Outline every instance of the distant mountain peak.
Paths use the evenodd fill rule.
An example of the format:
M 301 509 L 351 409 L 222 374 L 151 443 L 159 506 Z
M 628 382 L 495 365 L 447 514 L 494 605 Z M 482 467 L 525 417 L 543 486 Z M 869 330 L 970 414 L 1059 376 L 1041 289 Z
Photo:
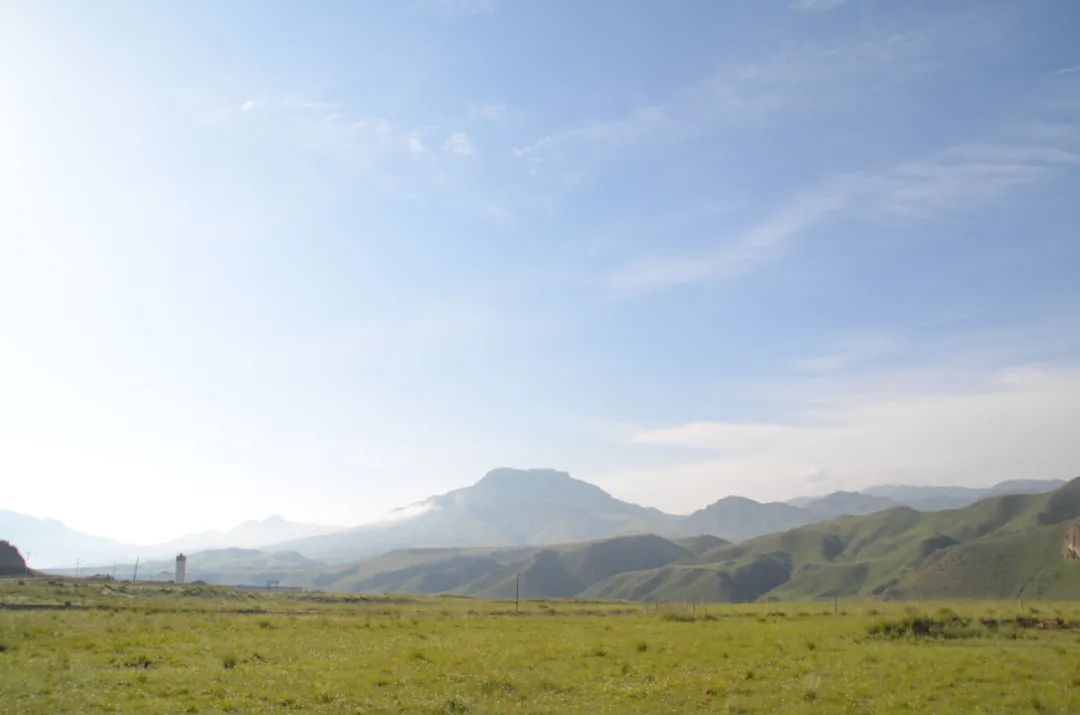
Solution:
M 506 467 L 501 467 L 488 471 L 474 486 L 489 485 L 508 485 L 533 484 L 537 482 L 558 483 L 586 483 L 573 478 L 568 472 L 547 468 L 533 468 L 525 469 Z
M 705 508 L 706 509 L 726 505 L 746 505 L 753 504 L 757 505 L 761 503 L 747 497 L 735 495 L 728 495 L 717 500 Z
M 519 498 L 533 498 L 547 500 L 572 499 L 612 499 L 610 495 L 598 486 L 572 477 L 568 472 L 545 468 L 522 469 L 502 467 L 490 471 L 472 486 L 457 490 L 450 494 L 477 493 L 502 494 Z

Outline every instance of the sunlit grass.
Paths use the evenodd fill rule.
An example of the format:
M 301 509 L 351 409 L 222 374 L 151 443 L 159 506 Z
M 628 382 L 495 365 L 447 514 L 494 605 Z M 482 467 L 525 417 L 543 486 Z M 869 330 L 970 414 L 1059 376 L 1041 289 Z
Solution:
M 908 604 L 842 601 L 835 616 L 832 603 L 711 605 L 656 611 L 638 604 L 561 601 L 510 603 L 457 598 L 341 597 L 325 594 L 272 594 L 201 587 L 138 587 L 96 584 L 0 585 L 0 601 L 6 604 L 72 604 L 60 610 L 0 610 L 0 712 L 551 712 L 973 712 L 1080 712 L 1080 630 L 983 627 L 980 619 L 1028 618 L 1080 620 L 1080 603 L 1008 603 L 970 602 Z M 923 617 L 953 629 L 923 637 L 881 625 L 910 623 Z

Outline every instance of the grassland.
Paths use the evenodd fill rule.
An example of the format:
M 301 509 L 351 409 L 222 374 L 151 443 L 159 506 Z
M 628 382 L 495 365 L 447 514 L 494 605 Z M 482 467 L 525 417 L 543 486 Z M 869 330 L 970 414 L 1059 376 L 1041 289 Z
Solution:
M 721 604 L 669 610 L 635 604 L 573 600 L 523 602 L 517 613 L 513 603 L 454 597 L 366 597 L 323 594 L 247 592 L 210 587 L 130 586 L 56 581 L 0 585 L 0 713 L 334 712 L 789 712 L 1080 712 L 1080 632 L 1066 627 L 1080 616 L 1079 603 L 1012 603 L 966 602 L 908 604 L 840 601 L 835 615 L 832 603 Z M 925 615 L 942 627 L 922 636 L 904 628 Z M 1020 614 L 1031 619 L 1025 627 L 1003 625 Z M 1002 627 L 984 627 L 980 618 L 1003 622 Z

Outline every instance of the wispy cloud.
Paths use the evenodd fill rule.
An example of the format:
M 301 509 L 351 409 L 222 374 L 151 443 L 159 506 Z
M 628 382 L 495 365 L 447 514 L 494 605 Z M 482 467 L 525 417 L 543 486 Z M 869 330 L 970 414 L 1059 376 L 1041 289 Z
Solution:
M 425 153 L 425 149 L 424 144 L 417 133 L 414 132 L 407 135 L 404 139 L 405 144 L 411 156 L 418 158 Z
M 1016 188 L 1048 178 L 1066 168 L 1080 165 L 1080 154 L 1061 147 L 1006 143 L 998 144 L 966 144 L 952 147 L 924 159 L 904 162 L 878 172 L 854 172 L 829 178 L 820 186 L 790 201 L 759 223 L 703 254 L 637 259 L 617 268 L 608 279 L 614 289 L 622 293 L 713 279 L 730 278 L 744 273 L 764 262 L 781 257 L 790 245 L 813 229 L 838 216 L 868 220 L 891 218 L 922 220 L 975 210 Z
M 512 151 L 513 155 L 523 159 L 535 170 L 537 166 L 558 156 L 581 142 L 597 145 L 616 145 L 633 143 L 651 135 L 669 120 L 665 108 L 658 106 L 643 106 L 635 108 L 627 117 L 607 122 L 589 124 L 546 136 L 530 144 L 515 147 Z
M 536 172 L 546 163 L 558 164 L 588 157 L 587 149 L 601 149 L 661 139 L 668 140 L 677 135 L 693 135 L 720 126 L 736 125 L 782 117 L 786 121 L 792 121 L 792 112 L 820 105 L 824 96 L 832 109 L 864 98 L 867 85 L 880 89 L 890 82 L 931 71 L 956 53 L 960 45 L 975 41 L 962 32 L 959 18 L 911 29 L 880 32 L 834 46 L 805 45 L 725 67 L 663 97 L 629 107 L 620 117 L 583 123 L 539 138 L 532 142 L 518 145 L 512 152 Z M 994 34 L 986 27 L 973 34 L 983 41 Z M 971 18 L 964 18 L 964 23 L 976 24 Z
M 446 141 L 443 145 L 444 151 L 448 152 L 460 158 L 468 158 L 474 156 L 476 152 L 466 132 L 454 132 Z
M 358 116 L 348 111 L 340 104 L 293 95 L 251 98 L 242 102 L 234 119 L 265 136 L 287 142 L 313 152 L 352 162 L 369 161 L 389 153 L 410 151 L 407 138 L 415 135 L 400 129 L 388 118 L 376 115 Z
M 1007 144 L 967 144 L 951 148 L 926 159 L 902 163 L 880 174 L 866 176 L 863 191 L 868 208 L 911 217 L 925 218 L 947 213 L 969 211 L 1000 197 L 1013 188 L 1045 179 L 1062 169 L 1080 163 L 1080 154 L 1056 147 Z
M 388 116 L 361 113 L 343 104 L 294 94 L 256 96 L 215 108 L 209 119 L 214 124 L 242 129 L 246 139 L 308 152 L 346 165 L 359 176 L 384 189 L 411 195 L 433 182 L 444 185 L 453 172 L 454 160 L 477 157 L 477 152 L 468 133 L 461 131 L 450 131 L 446 124 L 437 120 L 421 125 L 403 123 Z
M 794 367 L 799 370 L 809 372 L 826 372 L 855 366 L 885 355 L 896 348 L 898 340 L 895 336 L 879 333 L 867 333 L 869 334 L 849 336 L 835 342 L 828 351 L 800 358 L 794 362 Z
M 789 242 L 811 227 L 823 221 L 830 214 L 843 208 L 847 203 L 852 190 L 849 181 L 845 178 L 798 198 L 782 207 L 771 216 L 710 252 L 700 256 L 664 257 L 652 257 L 636 261 L 617 269 L 611 277 L 611 285 L 620 292 L 630 292 L 659 286 L 689 283 L 716 277 L 733 277 L 753 268 L 758 264 L 781 255 Z
M 498 103 L 489 103 L 487 104 L 473 104 L 469 106 L 468 113 L 469 119 L 473 121 L 482 121 L 494 123 L 501 123 L 506 117 L 507 110 L 504 104 Z

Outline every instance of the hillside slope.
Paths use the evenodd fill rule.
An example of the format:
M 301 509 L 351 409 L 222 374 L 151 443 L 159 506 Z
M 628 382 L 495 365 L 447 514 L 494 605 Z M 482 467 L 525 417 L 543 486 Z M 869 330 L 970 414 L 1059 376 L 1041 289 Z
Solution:
M 627 534 L 672 531 L 680 519 L 656 510 L 620 501 L 598 487 L 556 470 L 521 470 L 504 468 L 491 471 L 474 485 L 434 497 L 409 509 L 415 514 L 396 520 L 357 527 L 332 534 L 282 543 L 277 547 L 296 550 L 313 558 L 329 560 L 345 560 L 404 548 L 480 546 L 493 547 L 554 544 L 595 539 Z
M 350 592 L 409 593 L 449 593 L 511 599 L 517 593 L 526 598 L 575 596 L 594 584 L 624 571 L 640 571 L 695 558 L 695 552 L 686 546 L 655 535 L 645 534 L 544 547 L 489 549 L 465 548 L 400 550 L 320 574 L 309 582 L 315 587 Z M 720 541 L 710 536 L 707 543 Z M 687 545 L 699 545 L 696 539 Z
M 837 596 L 900 598 L 954 598 L 1075 597 L 1080 586 L 1080 562 L 1065 560 L 1061 549 L 1066 527 L 1080 515 L 1080 479 L 1076 479 L 1048 494 L 998 496 L 959 509 L 926 513 L 903 507 L 858 517 L 844 517 L 709 550 L 690 563 L 671 565 L 649 571 L 619 574 L 589 587 L 584 595 L 641 600 L 664 600 L 680 596 L 713 600 L 753 600 L 767 595 L 787 599 L 810 599 Z
M 1080 592 L 1080 561 L 1066 559 L 1062 552 L 1065 532 L 1080 516 L 1080 482 L 1077 478 L 1052 493 L 997 496 L 960 509 L 930 512 L 898 507 L 861 516 L 846 516 L 732 544 L 711 535 L 672 539 L 653 534 L 636 534 L 554 545 L 399 549 L 359 562 L 330 566 L 289 551 L 272 552 L 232 549 L 189 554 L 188 576 L 218 583 L 261 583 L 267 580 L 333 591 L 424 594 L 445 593 L 501 598 L 541 598 L 580 596 L 647 601 L 744 601 L 770 597 L 793 600 L 839 597 L 888 598 L 1071 598 Z M 172 562 L 148 562 L 139 571 L 147 577 L 170 578 Z M 582 498 L 604 500 L 588 490 L 582 490 Z

